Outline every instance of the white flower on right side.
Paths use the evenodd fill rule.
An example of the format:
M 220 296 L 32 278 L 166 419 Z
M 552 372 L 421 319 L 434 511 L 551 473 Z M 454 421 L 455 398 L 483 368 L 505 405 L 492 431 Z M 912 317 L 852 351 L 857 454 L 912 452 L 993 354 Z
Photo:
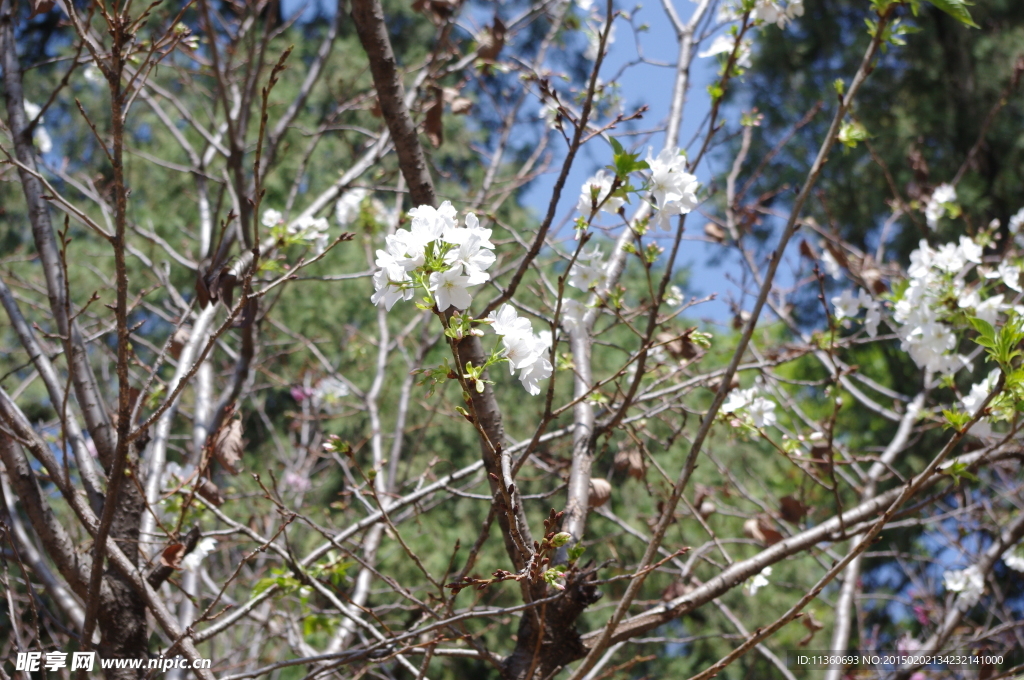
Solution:
M 218 542 L 212 538 L 203 538 L 196 546 L 193 551 L 184 557 L 181 561 L 180 565 L 181 569 L 186 571 L 197 572 L 203 559 L 213 552 Z
M 947 571 L 943 573 L 944 585 L 947 591 L 958 593 L 957 604 L 960 608 L 968 608 L 975 605 L 980 600 L 985 588 L 984 577 L 977 565 L 971 565 L 967 569 L 956 571 Z
M 1007 567 L 1015 571 L 1024 573 L 1024 545 L 1015 548 L 1012 547 L 1002 554 L 1002 558 Z
M 770 583 L 767 577 L 772 574 L 772 566 L 767 566 L 760 571 L 760 572 L 749 579 L 744 589 L 749 596 L 755 596 L 758 590 L 771 584 Z

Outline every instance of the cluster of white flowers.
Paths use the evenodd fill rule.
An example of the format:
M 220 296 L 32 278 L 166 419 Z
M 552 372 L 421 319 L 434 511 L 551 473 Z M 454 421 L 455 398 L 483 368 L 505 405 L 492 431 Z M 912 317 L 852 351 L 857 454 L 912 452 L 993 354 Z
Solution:
M 670 219 L 674 216 L 690 213 L 699 202 L 696 195 L 699 185 L 696 177 L 686 171 L 686 156 L 678 149 L 665 148 L 654 158 L 649 148 L 647 161 L 650 172 L 649 193 L 657 212 L 653 224 L 665 230 L 671 230 Z M 623 197 L 611 195 L 615 177 L 604 170 L 600 170 L 583 184 L 577 206 L 577 211 L 586 218 L 591 218 L 596 210 L 616 215 L 626 202 Z M 576 239 L 580 238 L 582 232 L 577 230 Z
M 519 316 L 513 306 L 506 303 L 491 313 L 488 317 L 496 334 L 500 336 L 504 347 L 501 354 L 509 363 L 510 375 L 520 370 L 519 379 L 530 395 L 537 395 L 540 391 L 539 382 L 548 378 L 552 373 L 553 367 L 547 357 L 552 341 L 550 330 L 535 334 L 529 320 Z
M 787 23 L 804 14 L 805 10 L 802 0 L 790 0 L 784 5 L 776 0 L 756 0 L 756 4 L 751 12 L 751 19 L 755 21 L 762 21 L 768 24 L 774 24 L 783 29 Z M 723 3 L 719 10 L 718 20 L 721 24 L 737 20 L 743 15 L 739 6 L 733 3 Z
M 1010 233 L 1014 235 L 1017 245 L 1024 247 L 1024 231 L 1022 231 L 1022 227 L 1024 227 L 1024 206 L 1008 220 L 1008 226 Z
M 773 570 L 771 566 L 767 566 L 758 573 L 749 579 L 744 586 L 745 593 L 750 596 L 755 596 L 758 590 L 771 584 L 767 577 L 771 575 Z
M 985 588 L 984 576 L 976 565 L 971 565 L 966 570 L 950 571 L 944 572 L 943 576 L 945 589 L 950 592 L 958 593 L 957 604 L 960 608 L 964 609 L 974 606 L 980 600 Z
M 335 217 L 337 222 L 342 228 L 354 223 L 359 214 L 362 203 L 370 193 L 366 188 L 354 188 L 345 192 L 339 199 L 336 204 L 336 208 Z
M 934 189 L 927 203 L 924 210 L 928 227 L 934 230 L 937 227 L 939 219 L 948 213 L 949 206 L 955 204 L 957 197 L 955 187 L 945 182 Z
M 736 39 L 731 35 L 724 34 L 716 37 L 706 49 L 698 53 L 698 58 L 705 58 L 712 57 L 724 54 L 731 54 L 735 46 Z M 744 39 L 740 44 L 737 52 L 735 65 L 746 70 L 752 67 L 752 40 L 748 39 Z
M 286 231 L 292 237 L 310 244 L 318 255 L 325 251 L 329 240 L 328 230 L 329 224 L 326 218 L 316 218 L 309 216 L 304 216 L 288 225 Z M 275 209 L 264 210 L 259 220 L 264 227 L 271 228 L 284 223 L 283 213 Z
M 1018 572 L 1024 573 L 1024 544 L 1010 549 L 1003 553 L 1002 558 L 1007 567 Z
M 737 416 L 748 416 L 756 428 L 775 425 L 776 421 L 775 409 L 777 404 L 768 399 L 758 396 L 758 390 L 756 386 L 745 390 L 734 390 L 720 409 L 724 413 L 732 413 Z
M 600 170 L 583 184 L 577 206 L 577 211 L 587 217 L 591 216 L 594 206 L 599 206 L 598 210 L 615 215 L 624 204 L 624 199 L 620 197 L 609 197 L 615 177 L 604 170 Z M 577 233 L 577 240 L 581 235 Z
M 52 139 L 44 125 L 44 119 L 40 118 L 36 126 L 33 131 L 33 140 L 39 151 L 44 154 L 49 153 L 53 147 Z M 25 100 L 24 105 L 25 113 L 27 118 L 26 122 L 30 122 L 36 118 L 41 112 L 41 107 L 35 103 Z
M 686 158 L 679 149 L 662 149 L 656 158 L 652 157 L 649 150 L 647 161 L 650 168 L 650 192 L 657 205 L 658 212 L 655 218 L 655 224 L 666 231 L 671 229 L 670 218 L 677 215 L 687 214 L 695 208 L 698 202 L 696 194 L 699 185 L 695 176 L 686 172 Z
M 601 280 L 604 274 L 604 262 L 602 252 L 596 245 L 590 251 L 585 250 L 579 253 L 569 272 L 568 284 L 580 290 L 586 291 L 597 285 Z
M 864 324 L 869 336 L 873 338 L 877 336 L 879 324 L 881 320 L 881 303 L 873 298 L 865 290 L 861 289 L 858 295 L 854 295 L 851 290 L 845 290 L 840 296 L 832 298 L 832 303 L 835 308 L 835 318 L 840 321 L 855 318 L 859 313 L 860 309 L 864 308 L 866 312 Z
M 328 376 L 320 380 L 312 391 L 311 395 L 314 408 L 329 412 L 334 412 L 340 404 L 341 400 L 350 394 L 350 389 L 348 384 L 339 378 L 331 376 Z
M 301 217 L 287 227 L 287 231 L 291 235 L 310 244 L 318 255 L 323 253 L 326 249 L 329 237 L 328 233 L 329 225 L 327 218 L 314 218 L 310 216 Z
M 952 353 L 957 345 L 957 338 L 952 327 L 948 322 L 951 311 L 945 300 L 956 298 L 958 307 L 973 316 L 995 324 L 1000 314 L 1014 307 L 1005 302 L 1002 294 L 981 298 L 980 286 L 969 288 L 964 281 L 969 268 L 982 263 L 982 247 L 969 237 L 961 236 L 958 244 L 947 243 L 935 250 L 923 239 L 911 256 L 911 263 L 908 269 L 909 285 L 895 306 L 894 319 L 899 325 L 897 330 L 903 342 L 903 347 L 920 367 L 945 374 L 954 372 L 969 364 L 965 358 Z M 1008 287 L 1019 292 L 1021 268 L 1006 259 L 993 271 L 980 266 L 978 270 L 982 280 L 999 278 Z
M 377 250 L 376 265 L 380 268 L 374 276 L 375 294 L 370 298 L 376 306 L 383 302 L 389 311 L 399 299 L 412 300 L 417 285 L 423 285 L 432 294 L 439 311 L 445 311 L 453 306 L 458 309 L 467 309 L 473 298 L 468 288 L 487 282 L 491 277 L 486 271 L 496 259 L 490 239 L 491 229 L 480 228 L 478 218 L 472 212 L 466 215 L 464 228 L 457 225 L 457 211 L 447 200 L 438 208 L 422 205 L 409 211 L 412 221 L 411 230 L 400 229 L 386 238 L 386 250 Z

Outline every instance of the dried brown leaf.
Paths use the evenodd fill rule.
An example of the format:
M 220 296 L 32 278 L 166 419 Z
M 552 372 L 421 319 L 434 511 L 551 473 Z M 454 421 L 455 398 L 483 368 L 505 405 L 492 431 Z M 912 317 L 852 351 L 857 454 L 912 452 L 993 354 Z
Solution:
M 792 523 L 800 523 L 810 508 L 791 494 L 780 499 L 780 514 L 783 519 Z
M 636 447 L 627 449 L 621 449 L 615 454 L 614 461 L 614 466 L 617 471 L 625 472 L 630 476 L 639 480 L 643 478 L 645 474 L 642 452 Z
M 160 563 L 164 566 L 173 569 L 179 569 L 181 561 L 185 554 L 186 550 L 186 546 L 181 543 L 175 543 L 168 546 L 163 550 L 159 559 Z
M 424 131 L 432 146 L 436 148 L 440 146 L 443 142 L 443 109 L 444 103 L 442 90 L 439 88 L 434 88 L 434 100 L 426 112 L 424 123 Z
M 208 479 L 203 479 L 196 489 L 197 494 L 206 501 L 215 507 L 219 507 L 223 504 L 225 500 L 219 488 L 213 482 Z
M 242 437 L 243 429 L 240 417 L 233 417 L 217 432 L 214 444 L 214 455 L 224 468 L 232 474 L 237 474 L 240 469 L 239 464 L 241 460 L 244 446 Z

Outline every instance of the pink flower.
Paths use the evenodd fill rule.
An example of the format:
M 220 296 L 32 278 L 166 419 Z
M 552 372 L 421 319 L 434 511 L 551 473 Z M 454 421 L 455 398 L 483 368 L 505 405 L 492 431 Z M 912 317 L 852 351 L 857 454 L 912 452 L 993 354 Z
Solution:
M 288 471 L 285 475 L 283 480 L 284 484 L 292 489 L 295 493 L 303 493 L 311 489 L 311 482 L 306 476 L 294 471 Z
M 301 386 L 293 386 L 290 391 L 291 395 L 296 402 L 301 402 L 313 396 L 313 392 L 311 389 Z

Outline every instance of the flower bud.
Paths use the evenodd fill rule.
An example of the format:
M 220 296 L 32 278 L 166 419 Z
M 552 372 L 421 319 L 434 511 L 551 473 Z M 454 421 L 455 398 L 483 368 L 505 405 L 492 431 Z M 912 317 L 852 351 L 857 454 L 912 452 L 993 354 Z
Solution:
M 561 547 L 567 543 L 571 539 L 571 535 L 567 532 L 560 532 L 554 535 L 551 540 L 551 544 L 555 547 Z

